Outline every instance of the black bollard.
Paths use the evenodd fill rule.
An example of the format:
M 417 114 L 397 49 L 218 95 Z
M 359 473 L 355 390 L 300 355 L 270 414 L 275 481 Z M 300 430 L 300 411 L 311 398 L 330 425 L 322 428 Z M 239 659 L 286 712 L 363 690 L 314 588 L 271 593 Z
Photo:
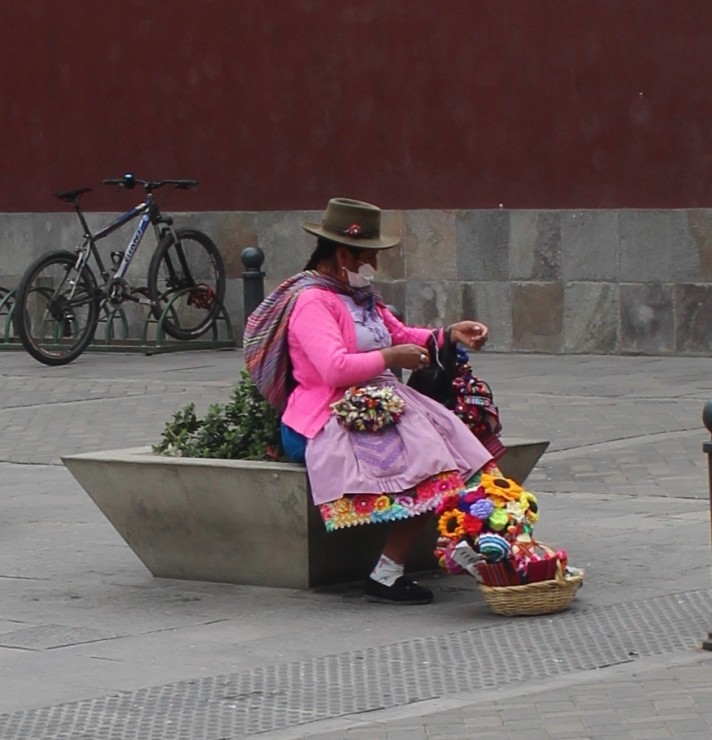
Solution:
M 244 249 L 241 254 L 241 260 L 245 268 L 242 275 L 243 281 L 243 295 L 244 317 L 245 321 L 256 307 L 261 303 L 264 298 L 264 280 L 265 274 L 261 269 L 265 259 L 264 253 L 258 246 L 251 246 Z
M 710 508 L 711 542 L 712 543 L 712 440 L 703 443 L 703 451 L 708 455 L 708 480 L 709 486 Z M 702 415 L 703 423 L 712 437 L 712 399 L 705 404 Z M 712 631 L 710 631 L 707 638 L 701 643 L 704 650 L 712 651 Z

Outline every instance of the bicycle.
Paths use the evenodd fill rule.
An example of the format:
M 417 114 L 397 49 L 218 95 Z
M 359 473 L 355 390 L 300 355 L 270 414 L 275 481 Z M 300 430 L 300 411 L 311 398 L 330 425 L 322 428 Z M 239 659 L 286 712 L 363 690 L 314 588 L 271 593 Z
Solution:
M 174 229 L 172 217 L 162 214 L 153 193 L 161 187 L 170 186 L 183 190 L 196 189 L 196 180 L 141 180 L 129 173 L 118 179 L 105 179 L 103 184 L 116 185 L 131 191 L 139 184 L 146 191 L 142 202 L 92 234 L 78 199 L 93 188 L 83 188 L 55 193 L 56 197 L 73 206 L 83 229 L 83 241 L 72 250 L 51 251 L 34 261 L 23 274 L 17 290 L 15 314 L 16 330 L 25 349 L 37 360 L 48 365 L 67 364 L 81 355 L 92 341 L 102 310 L 109 314 L 126 301 L 147 304 L 166 334 L 180 340 L 191 340 L 199 337 L 211 328 L 222 307 L 225 290 L 225 268 L 217 247 L 207 234 L 194 229 Z M 124 278 L 150 223 L 153 227 L 157 244 L 150 262 L 146 288 L 132 288 Z M 139 222 L 124 251 L 111 251 L 111 267 L 105 266 L 96 243 L 137 217 Z M 92 255 L 102 279 L 98 281 L 89 264 Z

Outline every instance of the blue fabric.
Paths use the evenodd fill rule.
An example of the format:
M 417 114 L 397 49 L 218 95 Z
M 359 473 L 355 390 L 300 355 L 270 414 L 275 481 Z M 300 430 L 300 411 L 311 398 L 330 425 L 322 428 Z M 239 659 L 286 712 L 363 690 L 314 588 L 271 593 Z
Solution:
M 282 444 L 285 452 L 292 462 L 305 463 L 306 437 L 302 435 L 283 423 L 281 423 L 281 434 Z

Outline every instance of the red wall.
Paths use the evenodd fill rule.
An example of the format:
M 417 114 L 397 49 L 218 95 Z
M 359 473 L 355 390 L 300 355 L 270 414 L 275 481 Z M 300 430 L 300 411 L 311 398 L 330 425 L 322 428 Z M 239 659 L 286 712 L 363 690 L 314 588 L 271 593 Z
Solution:
M 130 170 L 143 177 L 195 177 L 202 183 L 198 194 L 175 194 L 169 208 L 203 210 L 321 209 L 332 195 L 346 195 L 376 202 L 386 208 L 519 208 L 708 207 L 712 154 L 712 3 L 708 0 L 197 0 L 112 0 L 4 0 L 0 36 L 1 150 L 0 211 L 41 211 L 64 208 L 50 196 L 54 190 L 90 185 Z M 118 209 L 134 199 L 102 187 L 85 201 L 90 210 Z

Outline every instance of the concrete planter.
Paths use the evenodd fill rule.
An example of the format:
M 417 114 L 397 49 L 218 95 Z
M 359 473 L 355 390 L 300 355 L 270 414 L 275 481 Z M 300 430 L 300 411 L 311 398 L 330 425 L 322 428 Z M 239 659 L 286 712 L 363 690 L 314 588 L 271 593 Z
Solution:
M 306 588 L 363 578 L 370 571 L 381 549 L 386 527 L 378 525 L 327 533 L 311 498 L 303 465 L 251 461 L 164 457 L 152 453 L 150 448 L 134 448 L 62 457 L 63 462 L 122 537 L 154 576 L 160 577 L 297 588 Z M 547 441 L 504 440 L 510 448 L 501 465 L 504 473 L 522 482 L 548 446 Z M 410 570 L 428 570 L 436 566 L 432 552 L 435 535 L 431 528 L 418 544 L 408 565 Z

